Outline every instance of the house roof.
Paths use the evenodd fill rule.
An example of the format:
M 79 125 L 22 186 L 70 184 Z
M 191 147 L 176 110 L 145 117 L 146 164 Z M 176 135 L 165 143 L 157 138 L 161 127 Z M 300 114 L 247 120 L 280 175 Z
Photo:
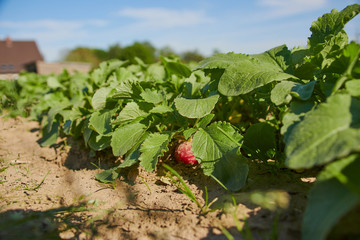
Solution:
M 0 73 L 17 73 L 23 71 L 21 70 L 26 70 L 26 65 L 33 63 L 37 61 L 43 61 L 43 58 L 35 42 L 36 41 L 12 41 L 8 36 L 4 41 L 0 41 Z

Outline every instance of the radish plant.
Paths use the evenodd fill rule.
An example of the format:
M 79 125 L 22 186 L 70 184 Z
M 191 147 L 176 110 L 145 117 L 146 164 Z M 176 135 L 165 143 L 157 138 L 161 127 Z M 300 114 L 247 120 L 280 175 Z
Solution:
M 360 102 L 359 98 L 360 76 L 360 45 L 354 42 L 349 43 L 347 34 L 344 30 L 345 24 L 360 12 L 360 7 L 357 3 L 339 11 L 335 10 L 326 14 L 314 21 L 310 29 L 312 33 L 308 40 L 308 46 L 304 48 L 295 48 L 290 50 L 285 46 L 276 47 L 262 54 L 248 55 L 230 53 L 216 55 L 201 62 L 198 68 L 219 76 L 216 80 L 220 94 L 231 96 L 255 95 L 259 92 L 263 92 L 263 88 L 271 89 L 263 98 L 269 105 L 268 109 L 276 107 L 277 111 L 269 112 L 274 119 L 279 120 L 279 124 L 269 121 L 265 121 L 266 125 L 253 125 L 247 131 L 244 136 L 243 150 L 259 159 L 267 158 L 275 151 L 283 149 L 285 166 L 294 169 L 307 169 L 319 166 L 326 166 L 320 174 L 316 183 L 310 192 L 309 200 L 303 222 L 303 239 L 324 239 L 332 227 L 340 217 L 360 203 L 359 175 L 360 123 Z M 260 133 L 264 134 L 260 140 Z M 282 141 L 275 141 L 280 137 Z M 281 155 L 275 153 L 279 157 L 281 161 Z M 265 143 L 260 142 L 265 138 Z
M 264 164 L 271 164 L 296 170 L 323 167 L 311 192 L 303 223 L 303 239 L 325 239 L 333 225 L 344 215 L 360 203 L 359 175 L 360 123 L 360 44 L 350 42 L 343 26 L 360 12 L 360 5 L 354 3 L 341 11 L 333 10 L 313 22 L 307 46 L 290 49 L 285 45 L 277 46 L 263 53 L 250 55 L 233 53 L 217 54 L 203 60 L 193 70 L 175 58 L 161 58 L 160 62 L 149 65 L 137 58 L 137 64 L 116 60 L 106 61 L 88 74 L 69 75 L 65 70 L 61 75 L 39 76 L 32 74 L 23 74 L 11 84 L 1 84 L 3 93 L 0 104 L 29 111 L 32 118 L 40 121 L 42 126 L 41 145 L 47 146 L 55 144 L 59 135 L 67 135 L 82 139 L 87 147 L 94 153 L 98 151 L 111 151 L 113 155 L 123 157 L 121 164 L 95 176 L 101 182 L 113 182 L 123 169 L 137 164 L 148 171 L 156 171 L 159 160 L 172 153 L 173 159 L 200 165 L 205 175 L 211 176 L 230 191 L 238 191 L 245 186 L 249 169 L 248 161 L 258 160 Z M 15 89 L 11 94 L 6 92 L 9 88 Z

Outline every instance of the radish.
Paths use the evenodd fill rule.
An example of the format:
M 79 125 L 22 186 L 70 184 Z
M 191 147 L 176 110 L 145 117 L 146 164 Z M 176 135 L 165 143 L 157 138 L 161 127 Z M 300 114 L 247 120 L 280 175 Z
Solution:
M 194 164 L 198 163 L 191 150 L 192 138 L 189 139 L 191 140 L 181 142 L 176 148 L 175 151 L 175 159 L 179 162 L 181 162 L 187 164 Z

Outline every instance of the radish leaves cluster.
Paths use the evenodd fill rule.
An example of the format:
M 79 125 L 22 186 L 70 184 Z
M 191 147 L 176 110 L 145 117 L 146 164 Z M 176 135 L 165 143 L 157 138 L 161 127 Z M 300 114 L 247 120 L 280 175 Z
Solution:
M 202 61 L 193 69 L 174 58 L 162 58 L 159 63 L 148 65 L 137 59 L 137 64 L 116 60 L 106 61 L 88 74 L 70 74 L 66 71 L 59 75 L 41 76 L 29 73 L 23 74 L 17 80 L 10 83 L 0 82 L 0 90 L 3 94 L 1 101 L 2 106 L 10 106 L 17 110 L 25 110 L 32 118 L 40 121 L 42 128 L 41 145 L 47 146 L 55 144 L 59 135 L 63 134 L 83 139 L 86 146 L 94 153 L 105 150 L 111 151 L 114 156 L 123 156 L 121 165 L 96 175 L 97 179 L 104 182 L 112 182 L 124 168 L 137 164 L 148 171 L 156 170 L 159 159 L 168 154 L 181 135 L 184 140 L 192 139 L 191 151 L 200 165 L 205 175 L 214 177 L 230 190 L 238 192 L 246 183 L 250 160 L 258 160 L 264 164 L 274 163 L 278 166 L 297 170 L 323 167 L 310 193 L 302 227 L 303 239 L 325 239 L 333 225 L 345 214 L 360 203 L 360 59 L 360 44 L 349 41 L 343 26 L 360 12 L 360 5 L 354 3 L 341 11 L 333 10 L 314 21 L 310 29 L 312 33 L 307 46 L 290 49 L 285 45 L 275 47 L 263 53 L 250 55 L 233 53 L 217 54 Z

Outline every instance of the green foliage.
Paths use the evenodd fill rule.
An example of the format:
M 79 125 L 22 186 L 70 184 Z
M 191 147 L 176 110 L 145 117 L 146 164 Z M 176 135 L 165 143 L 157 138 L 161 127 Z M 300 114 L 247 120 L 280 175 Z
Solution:
M 308 206 L 305 213 L 302 231 L 303 234 L 302 239 L 325 239 L 334 224 L 344 215 L 358 204 L 360 200 L 360 190 L 359 185 L 360 181 L 359 176 L 360 163 L 359 154 L 351 155 L 338 161 L 332 163 L 326 166 L 326 167 L 318 177 L 317 182 L 310 192 Z M 314 224 L 315 222 L 319 224 Z
M 91 63 L 93 67 L 97 66 L 100 63 L 101 59 L 99 58 L 99 51 L 94 51 L 91 49 L 83 47 L 78 47 L 78 48 L 71 50 L 67 55 L 64 60 L 66 61 L 75 62 L 86 62 Z M 105 56 L 100 56 L 102 58 Z
M 179 114 L 185 117 L 192 118 L 200 118 L 204 117 L 210 113 L 214 108 L 219 98 L 219 95 L 213 95 L 213 96 L 201 99 L 188 99 L 180 97 L 175 99 L 174 101 L 176 107 L 179 112 Z
M 214 69 L 225 69 L 219 80 L 219 84 L 218 88 L 220 93 L 229 96 L 235 96 L 248 93 L 255 89 L 265 85 L 273 81 L 278 81 L 296 78 L 295 76 L 286 73 L 287 63 L 286 63 L 289 53 L 286 46 L 281 46 L 270 50 L 262 54 L 252 55 L 236 54 L 232 53 L 224 54 L 219 54 L 208 58 L 201 62 L 199 68 L 209 70 L 210 72 Z
M 136 57 L 140 59 L 145 63 L 154 63 L 155 61 L 155 48 L 148 42 L 138 43 L 140 42 L 135 42 L 135 43 L 131 45 L 126 47 L 121 50 L 119 59 L 124 60 L 128 60 L 132 63 L 136 64 Z
M 307 113 L 301 121 L 296 124 L 286 138 L 286 152 L 287 158 L 286 162 L 289 167 L 294 168 L 308 168 L 317 165 L 321 165 L 343 156 L 345 156 L 359 148 L 360 144 L 360 132 L 358 128 L 360 121 L 359 108 L 360 110 L 360 101 L 347 94 L 337 94 L 328 98 L 326 103 L 321 104 L 315 109 Z
M 113 152 L 114 156 L 122 156 L 130 150 L 138 142 L 145 133 L 147 126 L 139 122 L 135 122 L 117 128 L 114 132 L 112 136 L 111 145 Z M 128 139 L 125 142 L 124 139 Z
M 277 151 L 276 138 L 275 131 L 276 133 L 276 128 L 267 123 L 263 122 L 254 124 L 249 127 L 244 135 L 244 139 L 243 148 L 245 153 L 249 154 L 250 157 L 258 159 L 263 161 L 267 161 L 269 159 L 273 159 Z
M 17 82 L 5 80 L 0 80 L 0 91 L 1 95 L 0 102 L 0 112 L 1 114 L 1 109 L 9 109 L 16 110 L 16 108 L 15 104 L 19 99 L 19 95 L 16 83 Z
M 145 170 L 149 171 L 153 171 L 156 167 L 157 161 L 160 156 L 163 156 L 164 151 L 168 151 L 167 147 L 170 141 L 171 136 L 168 134 L 153 133 L 148 136 L 141 145 L 140 150 L 141 154 L 139 158 L 140 164 Z
M 336 37 L 339 33 L 343 31 L 345 24 L 358 14 L 360 11 L 360 5 L 356 4 L 345 7 L 346 8 L 339 12 L 338 10 L 334 9 L 329 13 L 325 14 L 321 17 L 319 17 L 317 21 L 314 21 L 310 29 L 312 33 L 311 37 L 309 37 L 309 43 L 310 47 L 314 49 L 319 45 L 323 45 L 329 38 Z
M 66 71 L 56 76 L 38 76 L 34 74 L 24 74 L 12 83 L 0 83 L 2 94 L 1 104 L 19 110 L 26 110 L 29 115 L 42 123 L 42 145 L 55 145 L 58 135 L 63 134 L 82 138 L 86 146 L 94 152 L 110 148 L 115 156 L 124 156 L 124 161 L 118 166 L 97 175 L 97 179 L 104 182 L 113 182 L 124 168 L 138 164 L 148 171 L 156 170 L 160 159 L 167 160 L 173 145 L 177 144 L 179 138 L 192 139 L 192 151 L 203 171 L 229 190 L 238 191 L 246 184 L 250 160 L 260 160 L 264 163 L 275 161 L 275 166 L 297 169 L 324 167 L 311 191 L 303 223 L 303 239 L 324 240 L 333 225 L 345 214 L 360 202 L 359 196 L 360 102 L 359 96 L 360 62 L 360 44 L 349 42 L 344 25 L 360 12 L 360 5 L 354 4 L 341 11 L 334 10 L 313 22 L 307 47 L 289 49 L 284 45 L 273 48 L 263 53 L 252 55 L 230 53 L 214 55 L 201 61 L 194 70 L 175 57 L 160 57 L 161 62 L 154 63 L 154 48 L 148 43 L 137 43 L 124 49 L 114 45 L 114 53 L 125 56 L 122 60 L 111 60 L 103 62 L 87 75 L 69 75 Z
M 205 174 L 216 178 L 226 186 L 230 191 L 236 191 L 242 188 L 245 184 L 247 178 L 248 170 L 247 160 L 238 152 L 241 145 L 242 136 L 232 127 L 230 123 L 220 122 L 215 122 L 207 127 L 199 129 L 193 136 L 192 151 L 197 160 L 200 162 Z
M 184 52 L 180 55 L 183 61 L 187 63 L 194 62 L 198 62 L 204 59 L 204 56 L 201 54 L 196 50 L 192 51 L 186 51 Z
M 109 47 L 107 53 L 108 57 L 106 58 L 111 59 L 120 59 L 121 57 L 122 48 L 121 47 L 119 44 L 115 44 L 110 46 Z
M 360 123 L 359 87 L 358 83 L 360 62 L 360 45 L 354 42 L 348 43 L 348 38 L 344 29 L 345 24 L 360 12 L 360 5 L 354 4 L 339 12 L 335 10 L 321 17 L 312 24 L 311 29 L 312 34 L 309 38 L 308 47 L 289 50 L 284 46 L 277 47 L 258 55 L 228 54 L 219 54 L 206 59 L 200 63 L 199 68 L 217 77 L 219 93 L 229 96 L 240 96 L 244 99 L 268 102 L 270 111 L 266 119 L 270 125 L 263 125 L 270 129 L 261 129 L 259 125 L 253 125 L 245 132 L 243 150 L 261 159 L 265 159 L 271 156 L 260 154 L 267 152 L 266 149 L 280 149 L 284 146 L 274 146 L 274 130 L 279 129 L 283 139 L 286 157 L 285 163 L 288 167 L 296 169 L 327 165 L 325 169 L 319 176 L 318 182 L 312 190 L 303 223 L 303 239 L 325 239 L 326 235 L 339 218 L 356 205 L 360 203 L 358 187 L 351 187 L 347 185 L 355 186 L 360 180 L 358 161 L 354 161 L 351 170 L 339 173 L 339 169 L 332 167 L 347 161 L 350 155 L 359 151 L 360 147 L 359 129 Z M 270 97 L 262 91 L 263 86 L 271 91 Z M 260 92 L 264 93 L 261 98 L 256 98 Z M 260 130 L 263 140 L 259 139 Z M 328 180 L 322 179 L 325 174 Z M 242 112 L 240 106 L 238 112 Z
M 156 49 L 148 40 L 143 42 L 134 42 L 133 44 L 123 47 L 117 43 L 109 46 L 106 50 L 102 49 L 82 47 L 78 47 L 69 51 L 66 55 L 63 60 L 65 61 L 86 62 L 92 63 L 92 67 L 97 67 L 101 62 L 106 61 L 113 59 L 128 61 L 133 64 L 138 64 L 138 60 L 148 64 L 154 63 L 161 57 L 180 58 L 182 62 L 187 63 L 195 63 L 201 61 L 205 57 L 196 50 L 177 53 L 168 46 L 162 47 L 164 48 Z

